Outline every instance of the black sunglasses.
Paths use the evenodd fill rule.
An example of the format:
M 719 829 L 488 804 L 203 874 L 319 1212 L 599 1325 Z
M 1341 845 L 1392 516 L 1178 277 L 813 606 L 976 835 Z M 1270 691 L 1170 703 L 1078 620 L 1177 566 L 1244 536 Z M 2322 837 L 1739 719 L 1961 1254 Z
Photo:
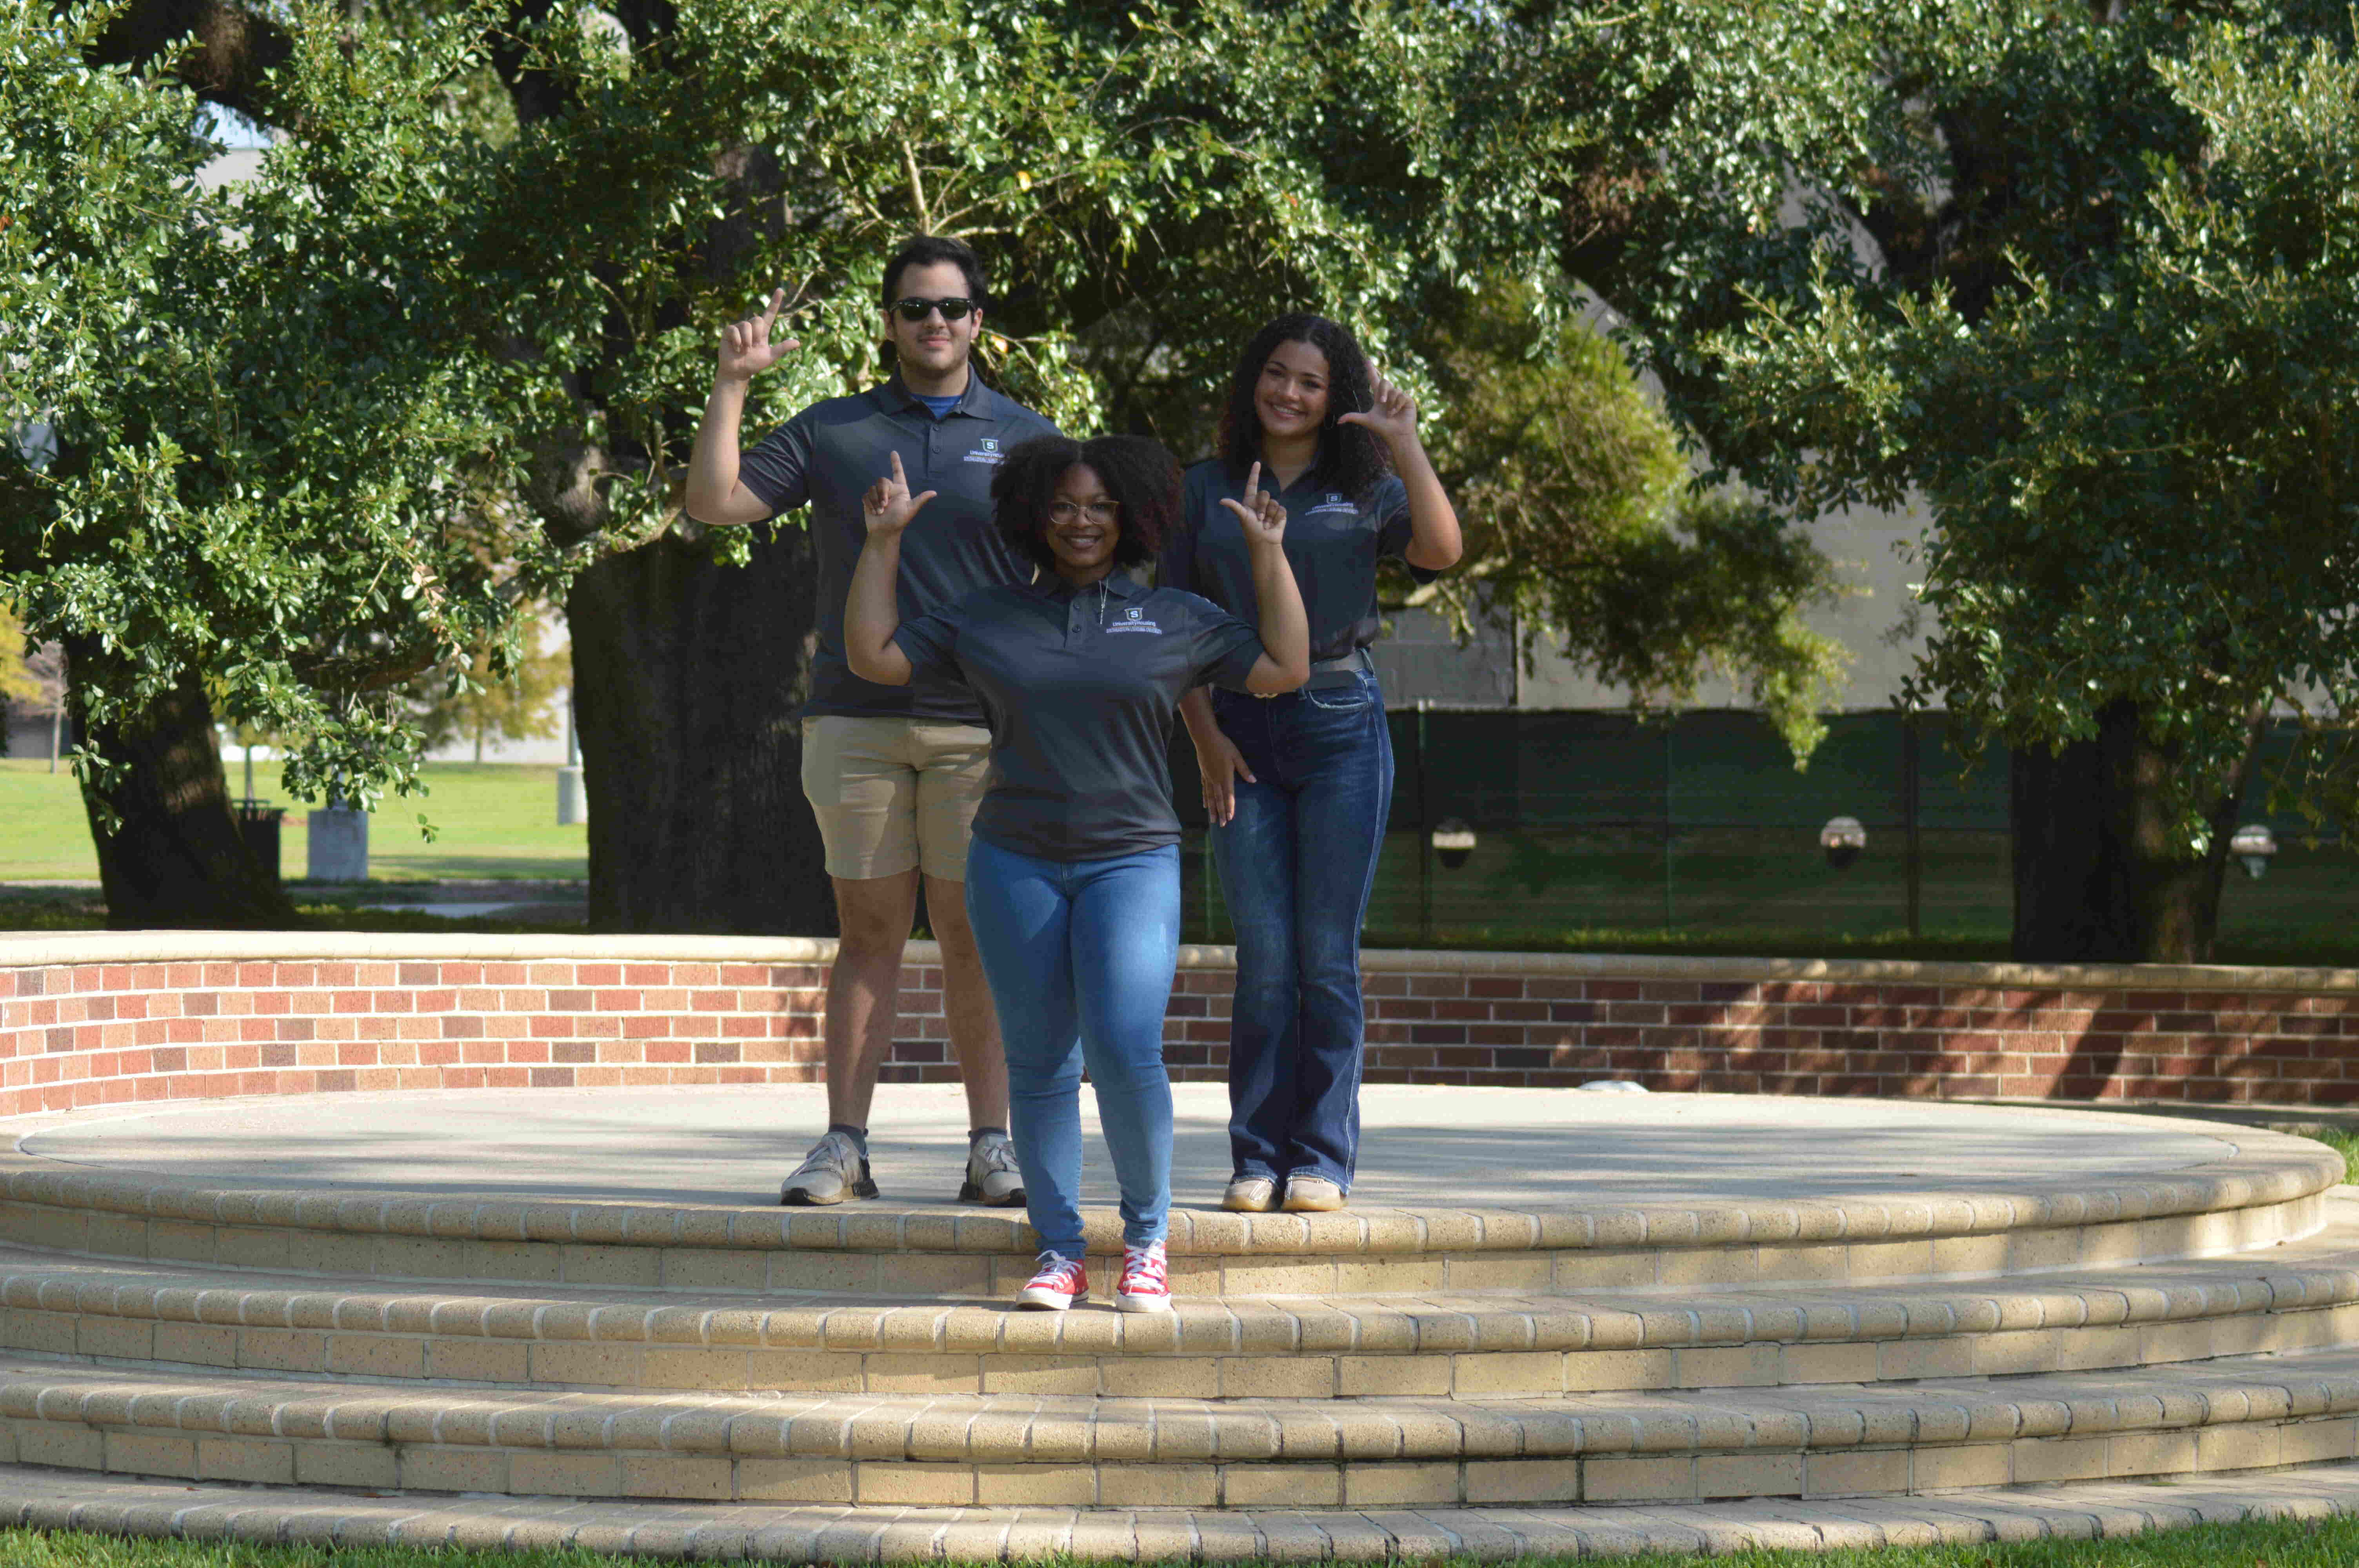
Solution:
M 954 297 L 936 299 L 910 297 L 895 301 L 891 307 L 903 320 L 914 323 L 924 319 L 930 312 L 939 309 L 945 321 L 955 321 L 962 319 L 976 308 L 976 302 L 969 297 Z

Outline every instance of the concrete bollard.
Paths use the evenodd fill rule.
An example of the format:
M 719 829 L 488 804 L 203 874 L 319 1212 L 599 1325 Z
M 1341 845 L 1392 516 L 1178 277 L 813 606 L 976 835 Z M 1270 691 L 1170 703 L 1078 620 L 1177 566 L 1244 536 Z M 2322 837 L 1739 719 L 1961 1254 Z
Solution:
M 578 765 L 563 765 L 557 770 L 557 823 L 561 826 L 587 822 L 588 810 L 582 768 Z
M 368 879 L 368 813 L 337 805 L 308 813 L 307 878 L 311 881 L 328 882 L 361 882 Z

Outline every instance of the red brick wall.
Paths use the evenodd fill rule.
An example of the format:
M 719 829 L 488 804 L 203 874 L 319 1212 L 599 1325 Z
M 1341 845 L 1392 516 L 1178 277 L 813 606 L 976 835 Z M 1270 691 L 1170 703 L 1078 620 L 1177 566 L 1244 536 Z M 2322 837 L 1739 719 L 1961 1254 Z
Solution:
M 2024 971 L 2003 967 L 1383 953 L 1368 955 L 1370 1080 L 1561 1087 L 1601 1076 L 1631 1077 L 1657 1089 L 1931 1097 L 2057 1097 L 2333 1104 L 2359 1099 L 2359 973 L 2206 970 Z M 168 935 L 0 939 L 0 1115 L 158 1099 L 334 1090 L 792 1082 L 817 1078 L 828 945 L 784 940 L 284 937 Z M 1230 974 L 1224 949 L 1188 952 L 1166 1026 L 1176 1076 L 1217 1079 L 1224 1067 Z M 901 1080 L 951 1078 L 932 950 L 917 947 L 904 979 L 903 1023 L 888 1076 Z M 280 957 L 293 941 L 365 954 Z

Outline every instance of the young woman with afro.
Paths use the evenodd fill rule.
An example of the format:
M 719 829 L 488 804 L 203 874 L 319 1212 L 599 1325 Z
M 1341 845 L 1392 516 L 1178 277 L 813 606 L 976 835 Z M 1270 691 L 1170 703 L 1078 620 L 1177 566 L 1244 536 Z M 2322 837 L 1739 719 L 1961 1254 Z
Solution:
M 901 535 L 919 526 L 930 492 L 910 495 L 898 457 L 865 499 L 866 539 L 845 613 L 847 657 L 863 678 L 893 686 L 919 671 L 956 673 L 981 698 L 992 735 L 992 765 L 969 849 L 966 903 L 1006 1044 L 1013 1138 L 1041 1252 L 1021 1304 L 1060 1311 L 1087 1295 L 1086 1252 L 1077 1199 L 1082 1160 L 1078 1087 L 1087 1066 L 1119 1189 L 1125 1248 L 1114 1303 L 1125 1311 L 1169 1311 L 1165 1253 L 1172 1129 L 1171 1097 L 1162 1058 L 1163 1022 L 1176 964 L 1180 909 L 1178 838 L 1164 747 L 1181 696 L 1208 681 L 1273 695 L 1299 686 L 1308 673 L 1308 634 L 1303 605 L 1284 554 L 1287 511 L 1250 476 L 1228 505 L 1256 593 L 1240 617 L 1189 591 L 1140 588 L 1122 568 L 1150 562 L 1179 511 L 1180 474 L 1162 447 L 1139 438 L 1031 439 L 1007 454 L 992 485 L 996 525 L 1039 569 L 1027 586 L 983 588 L 930 614 L 903 622 L 896 597 Z

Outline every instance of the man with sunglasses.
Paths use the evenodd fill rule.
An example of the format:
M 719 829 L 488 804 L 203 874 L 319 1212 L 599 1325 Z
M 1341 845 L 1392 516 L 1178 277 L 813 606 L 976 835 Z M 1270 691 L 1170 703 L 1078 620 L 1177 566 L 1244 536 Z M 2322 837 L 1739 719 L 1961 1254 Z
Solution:
M 983 789 L 991 741 L 979 702 L 963 684 L 936 676 L 892 687 L 859 679 L 847 665 L 842 632 L 847 594 L 866 533 L 861 498 L 897 456 L 912 490 L 935 493 L 902 544 L 902 615 L 920 618 L 981 586 L 1027 583 L 1033 573 L 993 525 L 990 484 L 1004 454 L 1053 425 L 982 383 L 969 362 L 983 319 L 987 279 L 976 253 L 958 241 L 921 235 L 903 243 L 884 267 L 881 321 L 897 366 L 886 384 L 807 408 L 741 456 L 737 440 L 748 383 L 799 345 L 770 339 L 784 291 L 774 294 L 767 309 L 723 330 L 714 384 L 692 453 L 686 510 L 706 524 L 747 524 L 808 504 L 818 564 L 818 636 L 802 722 L 802 782 L 821 831 L 842 935 L 829 986 L 823 1040 L 832 1125 L 780 1189 L 786 1205 L 826 1205 L 877 1195 L 865 1147 L 870 1102 L 894 1033 L 901 961 L 922 876 L 931 929 L 941 946 L 948 1028 L 966 1092 L 972 1132 L 961 1200 L 1018 1206 L 1026 1198 L 1007 1132 L 1007 1084 L 997 1024 L 964 910 L 963 884 L 969 828 Z

